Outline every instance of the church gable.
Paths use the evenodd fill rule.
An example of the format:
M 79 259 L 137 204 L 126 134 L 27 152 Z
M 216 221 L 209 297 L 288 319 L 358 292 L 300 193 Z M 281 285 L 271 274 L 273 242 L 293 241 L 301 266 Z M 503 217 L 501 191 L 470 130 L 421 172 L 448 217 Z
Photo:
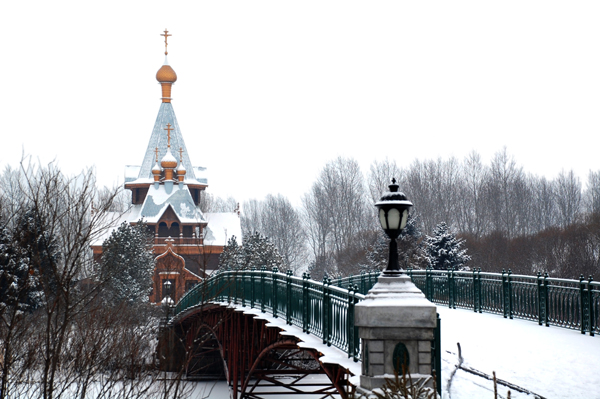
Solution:
M 164 185 L 161 185 L 157 188 L 151 185 L 143 204 L 140 216 L 152 224 L 158 223 L 163 217 L 168 208 L 171 210 L 180 223 L 201 223 L 205 222 L 203 215 L 199 208 L 195 203 L 187 187 L 174 187 L 169 195 L 166 190 Z

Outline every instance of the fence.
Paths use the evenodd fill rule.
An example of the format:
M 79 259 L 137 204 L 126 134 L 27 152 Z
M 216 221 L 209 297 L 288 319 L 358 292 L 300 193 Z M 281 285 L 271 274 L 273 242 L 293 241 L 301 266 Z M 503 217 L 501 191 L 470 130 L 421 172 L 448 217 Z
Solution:
M 582 277 L 578 280 L 551 278 L 547 274 L 534 276 L 514 275 L 509 271 L 500 273 L 482 273 L 480 268 L 471 272 L 426 270 L 410 270 L 406 272 L 418 288 L 422 290 L 428 299 L 435 303 L 447 305 L 451 308 L 466 308 L 480 313 L 485 312 L 501 314 L 506 318 L 519 318 L 537 321 L 539 325 L 553 325 L 580 330 L 582 334 L 589 333 L 591 337 L 600 332 L 600 283 L 592 281 L 591 277 L 586 280 Z

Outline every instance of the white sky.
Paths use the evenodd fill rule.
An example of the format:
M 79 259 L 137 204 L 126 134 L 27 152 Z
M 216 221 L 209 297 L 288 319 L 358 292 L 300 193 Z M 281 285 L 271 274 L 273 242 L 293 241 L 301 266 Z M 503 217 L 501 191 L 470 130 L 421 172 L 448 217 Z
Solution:
M 23 151 L 46 162 L 56 159 L 65 173 L 76 173 L 84 167 L 95 165 L 101 185 L 122 183 L 125 164 L 140 165 L 160 104 L 160 88 L 154 77 L 164 59 L 163 29 L 170 29 L 169 61 L 179 77 L 173 89 L 173 103 L 193 164 L 209 167 L 209 192 L 221 196 L 233 196 L 240 201 L 280 192 L 297 205 L 324 165 L 337 156 L 354 157 L 366 173 L 373 160 L 394 159 L 403 167 L 415 160 L 454 156 L 460 159 L 475 148 L 487 163 L 503 145 L 528 172 L 553 178 L 562 170 L 574 169 L 584 182 L 589 170 L 600 170 L 599 142 L 600 76 L 600 2 L 594 1 L 317 1 L 114 1 L 92 2 L 4 1 L 0 3 L 0 21 L 4 34 L 0 66 L 2 138 L 0 166 L 17 164 Z

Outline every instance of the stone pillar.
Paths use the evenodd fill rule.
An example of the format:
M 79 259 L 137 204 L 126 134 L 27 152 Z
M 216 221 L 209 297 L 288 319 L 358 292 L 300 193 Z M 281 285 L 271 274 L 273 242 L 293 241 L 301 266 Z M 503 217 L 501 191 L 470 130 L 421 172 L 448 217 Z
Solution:
M 355 306 L 355 325 L 359 327 L 359 335 L 362 340 L 362 355 L 363 359 L 360 387 L 369 391 L 384 386 L 386 378 L 393 379 L 396 371 L 401 377 L 403 372 L 402 367 L 404 363 L 415 384 L 421 378 L 431 377 L 431 342 L 434 338 L 436 323 L 436 308 L 414 284 L 406 274 L 383 272 L 377 282 L 364 299 Z M 432 386 L 433 380 L 427 386 Z

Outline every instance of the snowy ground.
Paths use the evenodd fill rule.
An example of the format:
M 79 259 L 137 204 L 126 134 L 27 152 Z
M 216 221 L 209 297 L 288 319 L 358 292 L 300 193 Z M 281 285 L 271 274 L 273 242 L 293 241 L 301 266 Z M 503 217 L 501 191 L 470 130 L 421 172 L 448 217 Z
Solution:
M 448 379 L 458 363 L 458 354 L 457 343 L 461 343 L 463 365 L 490 375 L 495 371 L 497 378 L 521 387 L 545 398 L 600 398 L 600 337 L 584 335 L 577 331 L 556 327 L 543 327 L 534 322 L 516 319 L 510 320 L 497 315 L 487 314 L 479 314 L 466 310 L 453 310 L 439 306 L 438 311 L 442 320 L 443 382 L 443 397 L 455 399 L 493 398 L 493 382 L 461 370 L 456 371 L 448 392 Z M 522 394 L 511 388 L 511 398 L 534 398 L 535 396 Z M 508 387 L 499 385 L 498 391 L 503 397 L 507 396 Z
M 600 337 L 590 337 L 577 331 L 554 327 L 542 327 L 531 321 L 505 319 L 501 316 L 489 314 L 477 314 L 471 311 L 458 309 L 452 310 L 439 305 L 438 309 L 442 322 L 443 398 L 454 399 L 493 399 L 493 382 L 455 367 L 459 363 L 457 343 L 461 345 L 463 361 L 462 366 L 488 376 L 495 371 L 498 379 L 533 393 L 528 395 L 511 388 L 511 398 L 579 398 L 600 399 Z M 194 397 L 224 399 L 230 398 L 226 382 L 197 384 Z M 508 386 L 498 385 L 499 398 L 507 397 Z M 286 326 L 291 334 L 296 327 Z M 454 371 L 452 383 L 447 382 Z

